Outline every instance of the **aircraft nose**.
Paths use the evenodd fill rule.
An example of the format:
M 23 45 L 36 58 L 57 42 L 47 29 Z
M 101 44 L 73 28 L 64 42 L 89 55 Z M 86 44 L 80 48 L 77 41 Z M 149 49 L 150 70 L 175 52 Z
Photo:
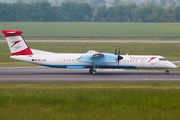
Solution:
M 169 61 L 167 68 L 170 69 L 174 69 L 178 67 L 174 64 L 170 62 Z

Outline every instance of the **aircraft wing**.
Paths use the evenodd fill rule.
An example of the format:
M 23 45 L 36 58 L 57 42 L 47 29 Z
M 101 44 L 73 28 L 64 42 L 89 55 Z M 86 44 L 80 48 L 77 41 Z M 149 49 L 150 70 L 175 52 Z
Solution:
M 101 57 L 105 56 L 101 53 L 96 53 L 90 56 L 88 57 L 90 58 L 97 57 Z
M 79 58 L 76 60 L 80 62 L 93 63 L 96 65 L 101 65 L 103 63 L 117 63 L 117 55 L 106 53 L 101 53 L 97 52 L 89 53 L 89 52 L 83 55 Z

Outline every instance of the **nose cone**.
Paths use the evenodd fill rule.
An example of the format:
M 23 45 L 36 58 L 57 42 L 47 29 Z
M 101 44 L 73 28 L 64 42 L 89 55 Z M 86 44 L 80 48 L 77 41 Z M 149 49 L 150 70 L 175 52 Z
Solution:
M 167 66 L 167 69 L 174 69 L 178 67 L 174 64 L 170 62 L 169 62 Z

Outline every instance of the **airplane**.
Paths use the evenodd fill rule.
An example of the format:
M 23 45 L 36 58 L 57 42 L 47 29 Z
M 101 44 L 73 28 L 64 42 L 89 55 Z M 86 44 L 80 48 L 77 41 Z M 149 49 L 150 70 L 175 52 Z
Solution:
M 81 68 L 81 69 L 85 68 L 89 69 L 89 73 L 96 75 L 97 73 L 96 69 L 166 69 L 165 73 L 169 75 L 169 69 L 174 69 L 178 67 L 171 62 L 165 59 L 164 57 L 155 55 L 120 55 L 120 48 L 117 52 L 117 47 L 115 50 L 115 54 L 97 52 L 93 50 L 90 50 L 86 53 L 56 53 L 39 50 L 34 49 L 30 49 L 25 41 L 21 35 L 23 32 L 19 30 L 2 30 L 2 32 L 5 36 L 12 55 L 10 58 L 22 61 L 40 65 L 49 67 L 62 68 Z

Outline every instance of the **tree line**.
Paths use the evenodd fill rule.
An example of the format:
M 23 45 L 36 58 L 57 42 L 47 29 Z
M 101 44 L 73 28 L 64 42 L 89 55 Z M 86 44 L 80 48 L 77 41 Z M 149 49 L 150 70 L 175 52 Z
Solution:
M 18 3 L 9 4 L 5 3 L 0 3 L 0 21 L 3 22 L 17 22 L 15 21 L 24 22 L 49 22 L 68 21 L 66 22 L 72 21 L 76 22 L 77 21 L 89 21 L 89 20 L 93 15 L 93 10 L 90 6 L 89 4 L 85 3 L 86 4 L 81 3 L 71 2 L 66 3 L 62 3 L 61 6 L 50 6 L 52 5 L 48 2 L 38 2 L 30 4 L 27 4 L 22 2 L 18 2 Z
M 61 3 L 61 5 L 59 6 L 52 6 L 50 3 L 46 2 L 38 2 L 30 4 L 19 2 L 17 3 L 10 4 L 4 3 L 0 3 L 0 22 L 18 22 L 16 21 L 23 22 L 84 22 L 82 21 L 89 22 L 180 22 L 180 7 L 170 7 L 166 9 L 161 6 L 155 5 L 150 5 L 142 7 L 138 7 L 136 4 L 122 5 L 115 5 L 107 8 L 105 5 L 100 7 L 96 10 L 87 3 L 67 2 Z
M 115 22 L 180 22 L 180 7 L 176 7 L 172 8 L 170 7 L 167 9 L 165 9 L 160 6 L 154 5 L 145 6 L 141 8 L 141 7 L 136 6 L 136 4 L 132 4 L 130 5 L 118 5 L 107 8 L 106 6 L 99 7 L 97 11 L 97 15 L 95 16 L 94 21 L 98 21 Z

